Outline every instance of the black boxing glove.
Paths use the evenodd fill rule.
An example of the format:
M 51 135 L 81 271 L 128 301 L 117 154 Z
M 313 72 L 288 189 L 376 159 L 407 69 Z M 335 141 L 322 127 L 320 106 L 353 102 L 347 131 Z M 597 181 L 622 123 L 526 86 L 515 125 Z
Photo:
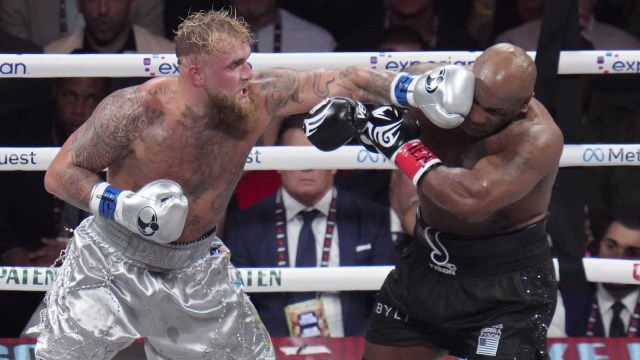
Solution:
M 422 176 L 442 162 L 419 140 L 420 131 L 417 122 L 403 117 L 401 112 L 393 106 L 388 105 L 379 107 L 370 112 L 369 119 L 361 136 L 366 136 L 380 153 L 390 160 L 417 185 Z
M 304 128 L 305 134 L 312 144 L 321 151 L 333 151 L 344 145 L 356 136 L 361 133 L 367 122 L 367 110 L 363 104 L 349 98 L 341 97 L 332 97 L 325 99 L 309 111 L 308 115 L 304 118 Z

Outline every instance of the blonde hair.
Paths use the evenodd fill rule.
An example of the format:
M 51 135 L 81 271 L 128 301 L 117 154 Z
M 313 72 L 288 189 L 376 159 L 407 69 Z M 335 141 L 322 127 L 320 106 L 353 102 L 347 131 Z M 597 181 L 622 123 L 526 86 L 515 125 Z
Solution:
M 174 39 L 176 50 L 176 54 L 180 63 L 183 58 L 210 54 L 218 52 L 224 52 L 226 45 L 229 40 L 235 40 L 252 45 L 254 40 L 250 31 L 246 23 L 242 18 L 238 18 L 235 14 L 227 10 L 222 10 L 218 11 L 210 10 L 191 13 L 179 26 Z

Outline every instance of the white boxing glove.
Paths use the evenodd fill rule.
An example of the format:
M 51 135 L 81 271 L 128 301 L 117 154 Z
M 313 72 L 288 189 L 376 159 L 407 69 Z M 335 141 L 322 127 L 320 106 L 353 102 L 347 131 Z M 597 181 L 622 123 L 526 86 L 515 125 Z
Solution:
M 188 202 L 179 184 L 169 180 L 156 180 L 146 185 L 137 192 L 119 189 L 106 182 L 96 184 L 92 191 L 90 202 L 90 210 L 92 214 L 115 221 L 135 233 L 160 243 L 169 243 L 177 240 L 182 233 L 188 212 Z
M 391 100 L 396 106 L 405 107 L 412 106 L 418 108 L 436 125 L 442 128 L 449 129 L 457 127 L 464 121 L 464 117 L 469 113 L 473 104 L 475 78 L 472 72 L 463 66 L 453 65 L 446 65 L 426 72 L 422 74 L 399 73 L 391 84 Z

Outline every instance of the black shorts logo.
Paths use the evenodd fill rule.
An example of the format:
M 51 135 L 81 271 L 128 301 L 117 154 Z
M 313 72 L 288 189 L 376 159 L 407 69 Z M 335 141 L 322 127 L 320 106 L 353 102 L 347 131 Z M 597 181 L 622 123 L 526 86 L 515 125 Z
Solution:
M 427 227 L 423 232 L 424 237 L 432 250 L 430 256 L 431 263 L 428 265 L 433 269 L 444 274 L 455 276 L 456 274 L 457 266 L 449 262 L 449 255 L 447 249 L 442 244 L 439 239 L 439 232 L 435 232 L 435 236 L 430 234 L 430 227 Z

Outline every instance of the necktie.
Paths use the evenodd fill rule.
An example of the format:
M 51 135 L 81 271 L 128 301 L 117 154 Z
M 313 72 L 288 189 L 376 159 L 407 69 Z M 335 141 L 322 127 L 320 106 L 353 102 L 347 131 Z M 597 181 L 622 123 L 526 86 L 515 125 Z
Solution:
M 298 240 L 296 255 L 296 267 L 314 267 L 317 265 L 315 236 L 314 236 L 312 228 L 312 222 L 319 212 L 318 210 L 312 210 L 310 211 L 302 211 L 298 214 L 301 214 L 303 219 L 303 223 Z
M 611 308 L 613 312 L 613 316 L 610 324 L 609 333 L 609 337 L 622 337 L 626 336 L 623 322 L 620 316 L 621 311 L 624 309 L 624 305 L 620 301 L 616 301 Z

